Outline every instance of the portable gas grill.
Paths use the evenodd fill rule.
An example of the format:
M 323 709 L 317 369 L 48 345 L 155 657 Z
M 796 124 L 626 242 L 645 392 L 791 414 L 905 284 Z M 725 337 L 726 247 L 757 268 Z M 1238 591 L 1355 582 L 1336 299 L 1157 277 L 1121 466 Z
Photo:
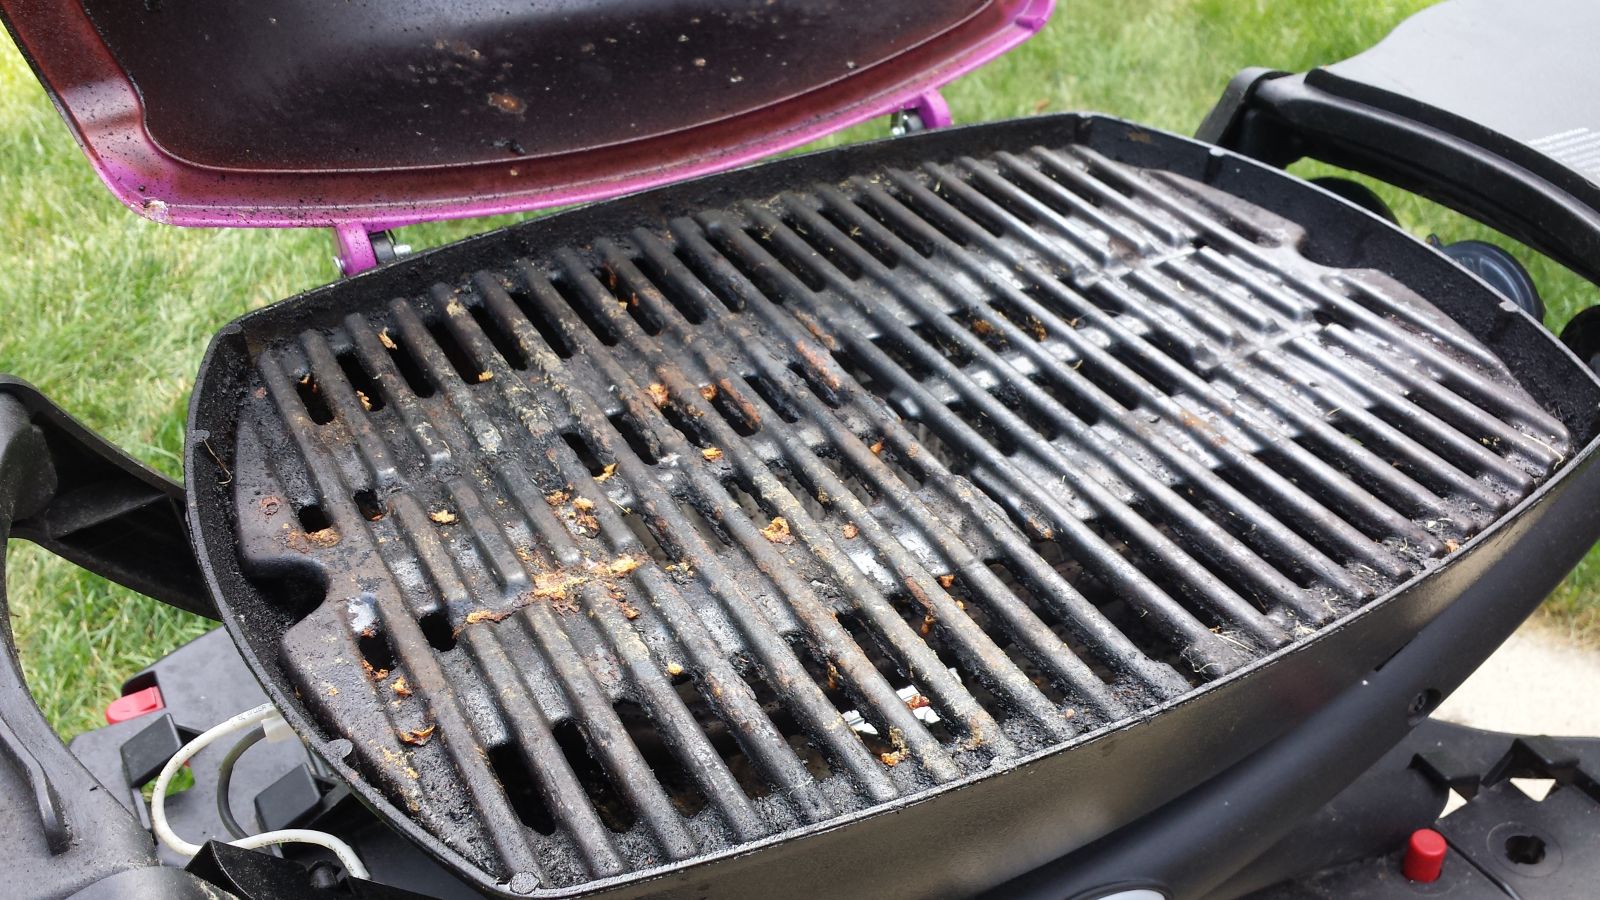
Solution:
M 1600 803 L 1595 746 L 1415 727 L 1537 604 L 1600 534 L 1600 393 L 1583 324 L 1563 344 L 1541 326 L 1532 283 L 1495 247 L 1433 248 L 1351 201 L 1223 146 L 1278 164 L 1317 155 L 1446 201 L 1592 275 L 1599 214 L 1594 185 L 1534 138 L 1585 126 L 1581 104 L 1525 134 L 1445 93 L 1397 97 L 1386 66 L 1417 42 L 1449 57 L 1492 12 L 1465 0 L 1423 14 L 1366 57 L 1303 76 L 1247 71 L 1193 141 L 1101 115 L 1061 115 L 951 129 L 934 88 L 1027 38 L 1049 15 L 1048 1 L 954 0 L 855 9 L 834 3 L 428 5 L 401 13 L 277 0 L 240 12 L 195 2 L 48 4 L 2 0 L 9 27 L 109 187 L 138 212 L 170 224 L 334 226 L 347 279 L 243 316 L 215 336 L 193 391 L 182 489 L 109 447 L 19 381 L 0 381 L 0 523 L 97 572 L 226 626 L 130 681 L 115 725 L 60 746 L 9 658 L 4 713 L 8 883 L 43 896 L 673 897 L 996 896 L 1397 896 L 1395 836 L 1436 820 L 1447 788 L 1479 797 L 1442 823 L 1463 891 L 1580 885 L 1600 833 L 1573 803 Z M 410 257 L 385 229 L 421 221 L 624 195 Z M 1531 772 L 1556 779 L 1564 817 L 1492 832 L 1500 782 Z M 904 135 L 678 183 L 891 111 Z M 228 844 L 242 787 L 263 830 L 316 828 L 365 860 L 284 844 L 282 857 Z M 195 735 L 264 700 L 238 733 L 299 736 L 251 752 L 271 773 Z M 1498 878 L 1463 828 L 1489 827 L 1491 849 L 1534 834 L 1541 857 Z M 1540 22 L 1573 43 L 1595 13 L 1552 1 Z M 203 846 L 193 860 L 151 840 L 166 824 Z M 175 767 L 192 755 L 196 788 L 159 800 Z

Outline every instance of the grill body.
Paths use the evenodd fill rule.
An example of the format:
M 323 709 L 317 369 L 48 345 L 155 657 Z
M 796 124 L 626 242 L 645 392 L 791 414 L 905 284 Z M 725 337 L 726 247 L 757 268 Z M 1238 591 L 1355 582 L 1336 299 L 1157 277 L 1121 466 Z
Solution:
M 868 896 L 926 896 L 975 891 L 1103 835 L 1245 757 L 1375 667 L 1461 594 L 1558 577 L 1518 566 L 1518 541 L 1587 544 L 1540 513 L 1587 473 L 1597 394 L 1594 378 L 1532 321 L 1427 247 L 1304 183 L 1220 151 L 1107 118 L 1066 116 L 953 130 L 770 164 L 495 232 L 251 314 L 218 335 L 195 391 L 188 468 L 194 534 L 228 628 L 292 724 L 396 827 L 491 892 L 811 896 L 817 883 Z

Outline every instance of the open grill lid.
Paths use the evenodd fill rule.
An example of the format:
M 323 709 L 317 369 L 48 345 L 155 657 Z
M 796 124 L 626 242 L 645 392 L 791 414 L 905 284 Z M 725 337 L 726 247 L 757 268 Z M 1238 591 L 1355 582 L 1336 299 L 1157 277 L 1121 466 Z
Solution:
M 267 0 L 242 6 L 183 0 L 131 4 L 102 0 L 60 5 L 26 0 L 0 0 L 5 21 L 105 182 L 124 203 L 149 218 L 180 225 L 288 226 L 356 223 L 375 229 L 424 220 L 499 213 L 596 199 L 737 165 L 810 140 L 875 115 L 915 106 L 935 88 L 1023 41 L 1044 23 L 1054 0 L 920 0 L 916 3 L 863 4 L 834 0 L 706 0 L 698 3 L 637 0 L 326 3 L 315 0 Z

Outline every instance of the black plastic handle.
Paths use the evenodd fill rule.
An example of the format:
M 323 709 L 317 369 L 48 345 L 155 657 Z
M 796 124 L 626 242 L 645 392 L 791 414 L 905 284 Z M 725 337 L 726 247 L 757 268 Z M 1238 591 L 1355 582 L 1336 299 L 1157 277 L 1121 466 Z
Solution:
M 182 486 L 142 464 L 79 423 L 26 382 L 0 374 L 0 398 L 9 409 L 0 440 L 12 446 L 9 458 L 0 469 L 0 480 L 17 501 L 9 536 L 30 540 L 92 572 L 181 609 L 216 620 L 218 614 L 206 588 L 187 533 Z
M 153 843 L 130 813 L 100 786 L 57 737 L 38 708 L 26 684 L 11 629 L 5 582 L 4 554 L 0 553 L 0 633 L 4 646 L 0 661 L 0 795 L 8 799 L 0 805 L 0 832 L 6 835 L 7 849 L 0 861 L 0 878 L 33 896 L 64 896 L 120 872 L 154 865 Z M 0 542 L 9 537 L 19 522 L 31 520 L 49 506 L 59 488 L 44 430 L 33 424 L 29 409 L 14 396 L 0 392 Z
M 178 607 L 216 618 L 183 526 L 181 487 L 113 448 L 23 382 L 0 375 L 0 550 L 11 536 L 27 538 L 92 571 Z M 156 861 L 152 836 L 87 770 L 62 743 L 40 711 L 25 680 L 11 626 L 3 555 L 0 551 L 0 797 L 0 834 L 6 835 L 7 849 L 0 857 L 0 882 L 31 896 L 64 897 L 111 879 L 120 879 L 114 894 L 145 897 L 174 896 L 170 884 L 143 885 Z
M 61 801 L 47 772 L 28 741 L 12 722 L 18 709 L 35 705 L 25 686 L 10 627 L 10 615 L 6 591 L 4 554 L 0 552 L 0 612 L 5 620 L 6 667 L 0 674 L 0 751 L 23 789 L 9 792 L 15 798 L 29 797 L 37 814 L 39 830 L 52 854 L 63 852 L 70 844 L 70 835 L 61 807 Z M 28 424 L 26 410 L 10 397 L 0 397 L 0 538 L 8 537 L 15 518 L 41 506 L 56 488 L 53 475 L 43 463 L 48 460 L 42 433 Z
M 1354 83 L 1322 68 L 1298 75 L 1264 69 L 1248 69 L 1237 75 L 1198 131 L 1196 137 L 1281 167 L 1303 158 L 1312 158 L 1371 176 L 1454 209 L 1545 254 L 1593 283 L 1600 284 L 1600 192 L 1585 178 L 1533 148 L 1465 122 L 1452 114 Z

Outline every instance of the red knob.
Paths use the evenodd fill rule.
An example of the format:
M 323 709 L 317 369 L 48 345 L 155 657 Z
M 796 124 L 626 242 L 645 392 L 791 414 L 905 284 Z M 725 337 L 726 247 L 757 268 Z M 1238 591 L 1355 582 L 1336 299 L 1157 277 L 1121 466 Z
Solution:
M 1402 873 L 1408 879 L 1415 882 L 1428 883 L 1434 882 L 1440 877 L 1448 849 L 1447 843 L 1442 835 L 1431 829 L 1419 829 L 1412 834 L 1408 842 L 1402 865 Z

